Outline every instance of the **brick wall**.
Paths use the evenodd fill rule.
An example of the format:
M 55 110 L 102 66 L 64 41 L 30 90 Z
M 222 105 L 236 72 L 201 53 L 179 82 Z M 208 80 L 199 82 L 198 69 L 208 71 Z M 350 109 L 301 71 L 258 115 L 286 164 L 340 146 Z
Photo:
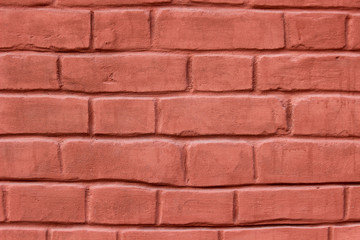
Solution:
M 268 240 L 352 240 L 360 238 L 360 145 L 360 1 L 356 0 L 22 0 L 0 0 L 0 239 L 13 240 Z

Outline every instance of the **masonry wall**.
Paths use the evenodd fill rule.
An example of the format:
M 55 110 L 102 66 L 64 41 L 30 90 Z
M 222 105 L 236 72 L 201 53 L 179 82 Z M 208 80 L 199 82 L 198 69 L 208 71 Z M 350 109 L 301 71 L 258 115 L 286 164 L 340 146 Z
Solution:
M 360 143 L 360 1 L 353 0 L 80 0 L 0 0 L 0 239 L 11 240 L 247 240 L 351 240 L 360 238 Z

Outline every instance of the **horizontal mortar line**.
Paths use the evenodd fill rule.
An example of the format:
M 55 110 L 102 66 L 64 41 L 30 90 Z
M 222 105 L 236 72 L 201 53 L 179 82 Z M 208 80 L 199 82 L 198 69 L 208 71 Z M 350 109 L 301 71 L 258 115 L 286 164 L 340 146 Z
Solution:
M 213 4 L 209 3 L 197 3 L 191 2 L 186 4 L 166 3 L 133 4 L 129 5 L 123 4 L 105 5 L 97 4 L 99 5 L 77 6 L 49 5 L 27 6 L 5 5 L 1 5 L 0 9 L 9 9 L 16 10 L 25 8 L 31 10 L 37 9 L 54 10 L 105 10 L 128 9 L 136 9 L 147 10 L 151 8 L 164 9 L 164 8 L 177 9 L 185 9 L 190 8 L 194 9 L 211 10 L 217 9 L 220 10 L 243 10 L 250 11 L 273 12 L 285 11 L 294 12 L 315 12 L 350 13 L 358 13 L 360 7 L 350 7 L 342 6 L 326 7 L 316 6 L 306 7 L 296 6 L 298 7 L 290 6 L 252 6 L 248 4 L 238 4 L 216 3 Z
M 229 97 L 246 97 L 251 98 L 274 97 L 280 98 L 289 97 L 299 98 L 304 97 L 360 97 L 360 90 L 358 91 L 321 90 L 277 91 L 254 91 L 250 90 L 238 91 L 227 91 L 219 92 L 199 91 L 189 92 L 187 91 L 161 92 L 92 92 L 76 91 L 56 89 L 57 90 L 0 90 L 0 97 L 82 97 L 87 98 L 92 97 L 93 99 L 100 98 L 117 99 L 115 98 L 134 99 L 152 99 L 156 98 L 163 99 L 173 99 L 187 97 L 210 97 L 214 98 Z
M 334 187 L 360 186 L 360 182 L 340 182 L 308 183 L 275 183 L 271 184 L 259 183 L 253 183 L 234 185 L 205 186 L 174 185 L 169 183 L 150 183 L 142 181 L 128 180 L 123 179 L 123 180 L 110 179 L 104 180 L 79 180 L 59 179 L 61 178 L 53 179 L 26 179 L 2 178 L 0 181 L 0 185 L 8 185 L 6 186 L 15 185 L 58 185 L 75 186 L 94 187 L 103 185 L 116 186 L 132 187 L 149 188 L 156 190 L 191 190 L 195 191 L 199 190 L 228 191 L 233 191 L 252 188 L 253 189 L 260 188 L 258 189 L 270 188 L 292 188 L 297 187 L 301 188 Z
M 5 48 L 1 49 L 0 47 L 0 56 L 8 54 L 25 53 L 34 53 L 41 54 L 65 56 L 69 55 L 84 56 L 92 56 L 103 55 L 110 56 L 120 54 L 124 55 L 129 54 L 174 54 L 182 54 L 186 55 L 197 54 L 229 54 L 233 55 L 240 54 L 245 54 L 257 56 L 268 55 L 295 54 L 297 55 L 306 54 L 312 55 L 321 54 L 333 54 L 357 56 L 360 54 L 360 50 L 344 49 L 289 49 L 285 48 L 275 49 L 246 49 L 242 48 L 234 49 L 206 49 L 202 50 L 180 49 L 156 49 L 152 48 L 146 49 L 129 49 L 119 50 L 85 49 L 81 50 L 71 49 L 44 49 L 8 48 L 10 49 Z
M 2 227 L 13 227 L 46 228 L 52 228 L 56 229 L 63 228 L 69 228 L 73 229 L 80 228 L 84 227 L 114 230 L 157 230 L 161 229 L 168 230 L 192 230 L 190 229 L 199 230 L 219 230 L 217 231 L 225 230 L 248 229 L 253 229 L 285 227 L 306 228 L 310 227 L 339 227 L 343 226 L 343 227 L 355 225 L 360 224 L 360 221 L 329 221 L 309 223 L 275 223 L 263 224 L 251 223 L 247 224 L 225 225 L 185 225 L 163 224 L 159 225 L 151 224 L 113 224 L 91 223 L 74 223 L 70 222 L 66 223 L 60 222 L 32 222 L 25 221 L 21 222 L 0 222 L 0 231 Z
M 140 141 L 163 141 L 183 143 L 205 141 L 203 142 L 231 141 L 240 141 L 252 143 L 257 143 L 274 141 L 278 140 L 281 141 L 286 140 L 314 142 L 315 141 L 351 142 L 356 142 L 360 140 L 360 136 L 353 137 L 339 136 L 340 137 L 332 136 L 319 136 L 311 135 L 305 136 L 279 135 L 230 135 L 216 135 L 188 136 L 166 135 L 135 135 L 131 136 L 119 135 L 94 135 L 94 136 L 87 134 L 4 134 L 0 136 L 0 140 L 9 141 L 7 140 L 27 139 L 34 140 L 49 139 L 57 141 L 68 140 L 84 140 L 125 141 L 133 142 Z

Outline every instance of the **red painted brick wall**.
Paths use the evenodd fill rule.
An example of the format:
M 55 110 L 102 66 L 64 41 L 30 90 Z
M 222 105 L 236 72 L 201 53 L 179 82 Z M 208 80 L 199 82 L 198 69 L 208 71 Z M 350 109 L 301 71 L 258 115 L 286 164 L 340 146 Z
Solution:
M 0 240 L 310 240 L 360 240 L 360 60 L 360 1 L 353 0 L 0 0 Z

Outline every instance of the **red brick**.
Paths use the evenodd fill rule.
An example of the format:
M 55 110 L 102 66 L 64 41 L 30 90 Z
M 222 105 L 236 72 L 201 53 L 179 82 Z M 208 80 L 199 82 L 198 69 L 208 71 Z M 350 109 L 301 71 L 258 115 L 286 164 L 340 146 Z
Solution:
M 253 222 L 278 223 L 299 223 L 336 221 L 341 220 L 343 216 L 343 188 L 339 187 L 279 187 L 267 188 L 255 188 L 237 191 L 237 204 L 238 214 L 236 223 L 249 223 Z
M 255 6 L 282 7 L 360 7 L 360 3 L 359 1 L 349 0 L 295 0 L 297 1 L 291 0 L 250 0 L 250 4 Z
M 241 48 L 246 49 L 276 49 L 284 47 L 284 34 L 282 16 L 280 13 L 273 13 L 245 11 L 223 10 L 173 9 L 164 9 L 156 12 L 155 17 L 155 23 L 154 42 L 155 46 L 162 48 L 175 49 L 237 49 Z
M 282 90 L 286 91 L 297 90 L 317 90 L 360 91 L 360 84 L 357 80 L 360 76 L 360 65 L 358 57 L 347 56 L 329 55 L 325 56 L 321 55 L 299 55 L 295 56 L 289 55 L 280 55 L 276 56 L 264 56 L 259 58 L 257 66 L 258 71 L 257 78 L 257 87 L 261 90 Z
M 89 195 L 88 215 L 90 223 L 117 224 L 155 224 L 156 195 L 156 191 L 144 188 L 126 187 L 111 185 L 101 185 L 99 186 L 90 188 Z
M 214 240 L 218 240 L 217 231 L 205 230 L 159 230 L 153 231 L 155 230 L 139 231 L 133 231 L 123 231 L 121 238 L 123 240 L 155 240 L 153 239 L 160 240 Z
M 348 25 L 348 46 L 350 49 L 359 50 L 360 48 L 360 35 L 359 31 L 360 27 L 360 15 L 350 15 Z M 359 5 L 360 7 L 360 2 Z
M 114 231 L 103 230 L 87 229 L 76 229 L 70 228 L 72 229 L 61 229 L 51 230 L 50 233 L 51 240 L 114 240 L 118 239 L 116 237 L 117 233 Z
M 360 145 L 354 142 L 324 141 L 274 141 L 261 144 L 256 150 L 258 181 L 262 183 L 298 183 L 343 182 L 353 182 L 360 181 L 360 168 L 356 167 L 360 165 Z
M 194 90 L 203 91 L 225 91 L 248 90 L 252 89 L 252 58 L 250 57 L 227 55 L 197 55 L 192 58 L 192 78 Z
M 293 133 L 299 135 L 310 135 L 333 136 L 360 136 L 360 126 L 357 124 L 360 119 L 360 111 L 359 109 L 360 99 L 349 97 L 340 97 L 336 96 L 330 97 L 325 97 L 316 96 L 312 97 L 297 100 L 294 105 L 293 120 Z
M 4 97 L 0 97 L 0 113 L 2 117 L 0 120 L 0 133 L 6 134 L 17 133 L 85 133 L 88 129 L 88 102 L 86 98 L 69 97 L 27 96 L 22 96 L 18 96 Z
M 224 231 L 224 240 L 239 240 L 237 239 L 246 240 L 255 240 L 266 239 L 287 240 L 306 240 L 310 239 L 315 240 L 328 240 L 328 229 L 324 227 L 320 228 L 314 227 L 316 228 L 303 228 L 285 227 L 282 228 L 264 228 L 252 229 L 232 230 L 228 230 Z
M 92 179 L 120 179 L 153 183 L 162 183 L 179 185 L 184 183 L 184 172 L 181 159 L 180 147 L 170 142 L 160 141 L 144 141 L 140 142 L 132 141 L 91 141 L 85 140 L 81 141 L 75 140 L 71 140 L 63 143 L 62 148 L 63 170 L 66 178 L 91 180 Z
M 194 190 L 192 191 L 165 191 L 160 194 L 160 224 L 208 224 L 212 225 L 221 224 L 233 224 L 233 191 L 198 191 Z
M 48 5 L 52 3 L 52 0 L 0 0 L 0 5 L 8 5 L 25 6 L 41 6 Z
M 183 98 L 177 98 L 161 99 L 158 106 L 160 111 L 159 114 L 159 132 L 165 134 L 188 135 L 209 135 L 220 134 L 243 135 L 250 135 L 269 134 L 276 133 L 278 130 L 286 128 L 286 123 L 285 110 L 278 98 L 256 97 L 191 97 Z
M 64 85 L 64 89 L 70 90 L 92 92 L 116 92 L 120 91 L 129 92 L 175 91 L 186 90 L 186 58 L 183 56 L 168 54 L 129 54 L 127 55 L 103 55 L 97 56 L 78 56 L 64 57 L 62 61 L 62 80 Z
M 356 225 L 351 225 L 349 226 L 338 226 L 332 227 L 332 240 L 352 240 L 357 239 L 360 235 L 360 226 Z
M 57 1 L 59 5 L 70 6 L 109 6 L 128 5 L 147 4 L 151 4 L 164 3 L 171 2 L 171 0 L 57 0 Z
M 245 0 L 192 0 L 192 2 L 209 3 L 213 3 L 230 4 L 238 4 L 240 5 L 245 3 Z
M 232 230 L 228 230 L 224 231 L 224 240 L 240 240 L 238 239 L 247 240 L 260 240 L 262 239 L 267 240 L 271 239 L 278 240 L 306 240 L 310 239 L 315 240 L 328 240 L 328 229 L 324 227 L 318 228 L 317 227 L 313 228 L 305 228 L 285 227 L 280 228 L 268 228 L 250 229 Z
M 57 77 L 57 64 L 56 66 L 57 57 L 53 56 L 45 55 L 21 54 L 7 54 L 0 57 L 0 89 L 12 89 L 16 90 L 39 89 L 58 89 L 59 87 Z
M 285 15 L 286 43 L 288 48 L 297 49 L 342 49 L 345 45 L 345 21 L 346 15 L 342 14 L 324 13 L 288 13 Z
M 359 202 L 360 196 L 360 187 L 356 187 L 358 186 L 354 187 L 349 187 L 348 191 L 347 189 L 348 194 L 347 197 L 348 201 L 347 206 L 347 219 L 351 219 L 351 220 L 355 219 L 359 220 L 360 218 L 360 206 Z
M 40 222 L 56 222 L 77 223 L 84 222 L 85 218 L 85 190 L 83 187 L 71 185 L 53 185 L 27 184 L 25 185 L 12 185 L 8 186 L 7 200 L 8 204 L 8 217 L 11 222 L 23 221 Z
M 4 198 L 3 194 L 4 188 L 0 186 L 0 222 L 5 220 L 5 209 L 3 208 L 7 207 L 3 205 L 4 202 Z M 0 229 L 0 233 L 1 235 L 1 231 Z
M 96 49 L 134 49 L 139 48 L 141 49 L 150 47 L 150 31 L 149 12 L 141 10 L 121 10 L 111 11 L 108 10 L 104 11 L 94 11 L 94 45 Z
M 57 142 L 51 140 L 31 139 L 13 139 L 9 140 L 0 140 L 0 178 L 11 178 L 15 179 L 36 178 L 59 178 L 61 173 L 60 165 L 60 161 L 57 156 Z
M 188 153 L 186 163 L 187 161 L 187 184 L 194 186 L 206 186 L 227 185 L 248 184 L 254 182 L 252 146 L 246 143 L 236 142 L 221 142 L 217 141 L 215 142 L 204 142 L 192 143 L 187 150 Z
M 128 99 L 108 98 L 106 99 L 95 99 L 93 102 L 93 122 L 94 133 L 101 134 L 138 134 L 155 133 L 155 108 L 153 99 Z
M 4 227 L 0 228 L 0 239 L 7 240 L 19 240 L 23 239 L 30 240 L 46 240 L 46 230 L 44 229 L 32 229 L 8 227 Z
M 83 49 L 89 47 L 90 37 L 90 13 L 86 11 L 49 10 L 45 9 L 41 10 L 34 9 L 28 10 L 2 10 L 0 12 L 0 48 L 39 49 L 37 48 L 64 49 Z

